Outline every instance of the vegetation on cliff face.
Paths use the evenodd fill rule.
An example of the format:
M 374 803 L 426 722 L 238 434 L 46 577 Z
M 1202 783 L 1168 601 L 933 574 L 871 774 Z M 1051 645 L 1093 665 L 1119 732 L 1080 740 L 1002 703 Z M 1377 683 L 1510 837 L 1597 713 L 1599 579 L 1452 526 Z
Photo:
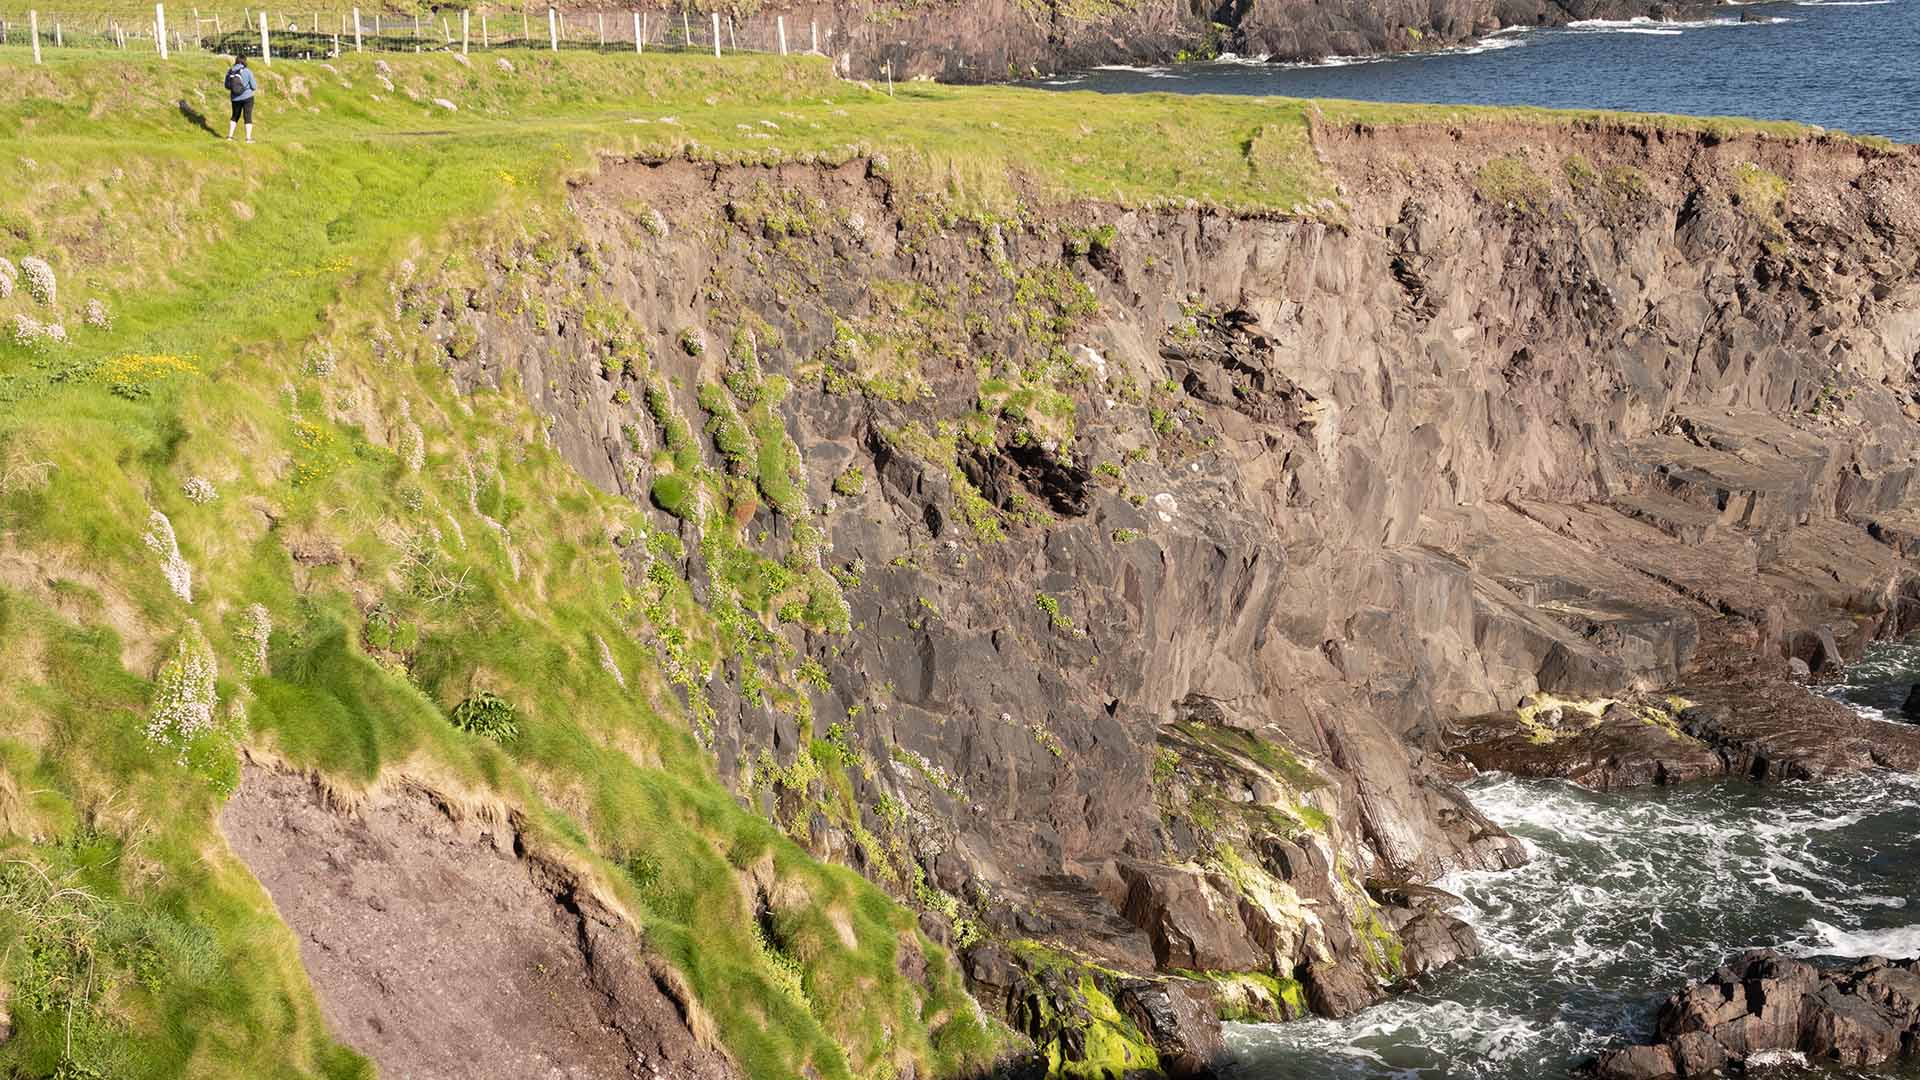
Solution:
M 60 56 L 49 68 L 0 67 L 1 134 L 20 148 L 0 173 L 0 645 L 0 929 L 10 944 L 0 968 L 17 1034 L 0 1048 L 0 1064 L 34 1076 L 367 1075 L 369 1064 L 328 1039 L 290 934 L 212 826 L 245 753 L 316 773 L 347 795 L 401 775 L 447 796 L 508 806 L 528 844 L 575 865 L 682 976 L 727 1050 L 752 1077 L 951 1075 L 986 1064 L 1012 1041 L 967 998 L 945 949 L 920 934 L 915 913 L 854 872 L 810 857 L 797 843 L 814 808 L 865 831 L 847 775 L 886 766 L 953 783 L 925 757 L 862 758 L 834 717 L 812 713 L 827 673 L 782 649 L 773 626 L 849 632 L 843 593 L 868 569 L 771 558 L 713 528 L 702 561 L 720 583 L 687 581 L 685 543 L 636 504 L 594 490 L 565 463 L 530 400 L 542 386 L 458 393 L 444 368 L 478 353 L 478 341 L 425 334 L 427 305 L 492 302 L 475 248 L 514 253 L 525 299 L 512 316 L 540 326 L 555 268 L 593 258 L 562 199 L 564 180 L 609 153 L 740 163 L 870 161 L 896 183 L 909 224 L 1013 222 L 1031 198 L 1184 203 L 1339 218 L 1342 206 L 1306 139 L 1310 117 L 1364 123 L 1501 116 L 1480 111 L 1147 97 L 1101 112 L 1077 97 L 913 86 L 892 97 L 829 78 L 819 62 L 520 56 L 282 63 L 264 70 L 263 144 L 241 151 L 199 129 L 219 101 L 214 77 L 183 65 Z M 601 370 L 659 429 L 649 493 L 673 517 L 706 524 L 750 502 L 773 509 L 805 551 L 804 466 L 776 410 L 791 386 L 757 367 L 753 334 L 720 342 L 680 327 L 677 348 L 726 361 L 718 380 L 679 388 L 653 370 L 643 339 L 586 297 L 580 319 L 606 346 Z M 940 466 L 975 537 L 989 542 L 1008 521 L 973 488 L 958 459 L 967 436 L 1004 420 L 1070 442 L 1078 417 L 1057 379 L 1041 369 L 998 372 L 979 386 L 979 418 L 887 433 L 900 450 Z M 807 722 L 803 753 L 743 764 L 740 801 L 715 778 L 706 676 L 733 662 L 741 689 Z M 1198 726 L 1179 731 L 1168 775 L 1231 758 L 1295 800 L 1275 827 L 1299 835 L 1330 830 L 1311 767 L 1267 745 Z M 814 371 L 827 391 L 911 400 L 917 389 L 896 325 L 847 325 Z M 1070 274 L 1020 278 L 1012 317 L 1050 354 L 1087 300 Z M 1095 1024 L 1095 1058 L 1053 1065 L 1084 1072 L 1152 1060 L 1095 975 L 1066 978 Z M 896 895 L 943 916 L 964 945 L 964 910 L 901 856 L 869 870 Z M 1280 915 L 1298 901 L 1227 842 L 1210 867 Z M 1249 1016 L 1302 1011 L 1298 985 L 1252 974 L 1231 979 Z M 812 228 L 806 206 L 769 198 L 742 225 L 789 238 Z M 1092 620 L 1044 590 L 1022 612 L 1069 642 Z M 1233 838 L 1248 811 L 1195 787 L 1196 819 Z M 908 291 L 886 298 L 896 324 L 938 317 L 943 298 Z M 1400 943 L 1370 917 L 1354 929 L 1391 975 Z M 1070 241 L 1077 257 L 1096 257 L 1112 237 L 1095 226 Z M 1152 389 L 1157 428 L 1177 432 L 1172 391 Z M 1749 206 L 1773 214 L 1772 186 L 1757 176 Z M 820 806 L 779 803 L 780 791 L 827 792 Z M 832 489 L 857 499 L 867 480 L 849 468 Z M 1030 721 L 1031 741 L 1060 758 L 1058 736 Z M 896 838 L 866 835 L 863 851 L 898 853 Z M 665 229 L 661 215 L 631 207 L 641 230 Z
M 459 135 L 415 132 L 435 109 L 383 93 L 373 64 L 283 65 L 266 80 L 281 115 L 275 141 L 242 154 L 180 119 L 202 96 L 180 69 L 110 60 L 0 71 L 17 106 L 1 121 L 25 153 L 8 161 L 1 247 L 35 279 L 5 300 L 7 318 L 64 330 L 13 335 L 0 350 L 0 649 L 0 694 L 13 718 L 0 741 L 7 1005 L 18 1028 L 0 1058 L 31 1076 L 364 1075 L 367 1064 L 326 1038 L 289 934 L 212 829 L 216 807 L 238 780 L 238 748 L 320 774 L 347 792 L 397 772 L 453 798 L 494 799 L 514 810 L 527 843 L 579 864 L 686 979 L 732 1055 L 753 1076 L 947 1074 L 991 1060 L 1005 1037 L 967 998 L 941 948 L 916 936 L 913 917 L 851 871 L 816 863 L 721 787 L 665 672 L 632 632 L 648 605 L 690 603 L 670 567 L 672 538 L 649 530 L 639 508 L 593 491 L 559 460 L 521 396 L 456 394 L 429 357 L 442 349 L 407 333 L 390 290 L 429 258 L 458 265 L 470 245 L 538 226 L 564 171 L 587 164 L 587 150 L 631 145 L 604 110 L 615 101 L 689 109 L 750 84 L 839 93 L 812 68 L 721 71 L 689 65 L 531 62 L 478 74 L 440 58 L 394 71 L 424 98 L 457 98 Z M 653 592 L 623 575 L 621 551 L 660 558 L 667 588 Z M 752 99 L 754 116 L 793 99 L 776 90 Z M 93 303 L 112 313 L 111 326 L 86 326 Z M 766 896 L 743 896 L 742 877 L 764 881 Z

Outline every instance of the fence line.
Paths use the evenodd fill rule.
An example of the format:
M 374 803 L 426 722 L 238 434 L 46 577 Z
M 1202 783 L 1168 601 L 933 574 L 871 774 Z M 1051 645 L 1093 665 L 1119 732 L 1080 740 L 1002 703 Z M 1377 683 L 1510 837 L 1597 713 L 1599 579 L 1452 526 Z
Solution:
M 466 56 L 475 50 L 530 49 L 644 53 L 648 51 L 709 53 L 716 57 L 736 53 L 832 55 L 837 43 L 843 51 L 849 44 L 842 28 L 812 20 L 796 28 L 803 39 L 790 45 L 785 15 L 735 16 L 713 11 L 694 21 L 692 8 L 568 11 L 546 8 L 546 25 L 535 30 L 527 8 L 520 9 L 517 28 L 508 11 L 497 24 L 484 10 L 475 21 L 470 10 L 461 10 L 457 32 L 446 13 L 434 13 L 424 25 L 419 13 L 311 7 L 297 10 L 246 7 L 241 13 L 189 7 L 185 15 L 156 2 L 151 19 L 98 12 L 69 13 L 33 8 L 17 14 L 0 11 L 0 46 L 31 46 L 33 63 L 43 63 L 43 49 L 101 49 L 155 53 L 162 59 L 188 59 L 196 52 L 256 57 L 269 64 L 277 59 L 322 59 L 348 52 L 457 52 Z

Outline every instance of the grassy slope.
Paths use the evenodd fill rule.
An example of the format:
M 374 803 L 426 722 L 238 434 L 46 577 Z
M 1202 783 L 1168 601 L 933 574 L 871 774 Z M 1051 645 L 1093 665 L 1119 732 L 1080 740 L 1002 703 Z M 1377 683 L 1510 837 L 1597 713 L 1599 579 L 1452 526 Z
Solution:
M 755 1077 L 887 1075 L 907 1059 L 947 1074 L 990 1055 L 1001 1036 L 978 1020 L 938 955 L 930 989 L 907 984 L 893 959 L 914 918 L 850 872 L 817 864 L 720 787 L 656 661 L 635 639 L 697 618 L 679 580 L 628 583 L 618 546 L 672 553 L 640 510 L 588 488 L 545 445 L 538 420 L 515 393 L 460 397 L 432 361 L 443 351 L 400 330 L 393 285 L 413 273 L 458 278 L 464 250 L 568 236 L 560 182 L 607 150 L 755 161 L 883 156 L 928 214 L 1016 215 L 1022 197 L 1182 200 L 1279 211 L 1331 195 L 1306 143 L 1308 110 L 1369 122 L 1512 114 L 1156 96 L 1128 100 L 913 85 L 892 98 L 830 79 L 821 63 L 513 54 L 516 71 L 444 57 L 390 58 L 399 92 L 380 87 L 371 58 L 276 66 L 265 77 L 260 146 L 230 147 L 196 126 L 191 113 L 222 121 L 218 65 L 62 54 L 34 69 L 13 49 L 0 57 L 0 162 L 0 257 L 46 256 L 61 280 L 52 309 L 17 294 L 0 311 L 63 323 L 72 342 L 23 346 L 0 336 L 0 708 L 0 965 L 21 1033 L 0 1049 L 0 1071 L 85 1076 L 366 1075 L 368 1065 L 326 1038 L 291 939 L 213 832 L 213 817 L 236 776 L 234 741 L 319 769 L 350 790 L 397 769 L 522 811 L 536 843 L 591 869 L 695 988 L 727 1046 Z M 247 714 L 175 751 L 154 746 L 142 730 L 164 691 L 154 677 L 197 626 L 218 656 L 220 715 L 242 702 Z M 447 711 L 481 689 L 515 703 L 520 735 L 501 745 L 450 728 Z M 191 604 L 171 592 L 145 539 L 154 508 L 167 514 L 195 578 Z M 756 928 L 736 871 L 771 859 L 781 883 L 770 934 Z M 266 664 L 255 668 L 250 605 L 272 619 Z M 83 327 L 81 306 L 98 297 L 114 314 L 111 330 Z M 182 494 L 187 477 L 209 477 L 219 498 L 199 505 Z

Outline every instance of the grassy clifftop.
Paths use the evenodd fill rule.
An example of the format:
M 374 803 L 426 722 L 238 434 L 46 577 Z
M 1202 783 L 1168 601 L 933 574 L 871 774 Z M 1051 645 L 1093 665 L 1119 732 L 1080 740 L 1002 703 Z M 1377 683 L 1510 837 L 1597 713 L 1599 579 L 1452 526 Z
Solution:
M 290 935 L 213 826 L 246 751 L 316 771 L 349 794 L 404 775 L 453 799 L 511 809 L 532 844 L 580 868 L 686 979 L 725 1046 L 752 1077 L 954 1075 L 987 1063 L 1009 1040 L 969 1004 L 945 953 L 917 935 L 913 916 L 852 872 L 818 863 L 720 786 L 681 697 L 748 627 L 715 626 L 676 571 L 679 540 L 569 471 L 520 393 L 458 394 L 440 364 L 463 344 L 422 338 L 407 284 L 459 282 L 477 246 L 547 251 L 571 237 L 563 181 L 607 152 L 754 162 L 876 160 L 926 215 L 1010 217 L 1031 199 L 1191 200 L 1248 210 L 1338 212 L 1307 135 L 1311 115 L 1366 122 L 1512 115 L 1264 100 L 1128 99 L 907 85 L 894 96 L 831 79 L 823 62 L 567 56 L 365 58 L 264 67 L 259 146 L 226 145 L 219 64 L 61 55 L 38 69 L 12 51 L 0 63 L 0 203 L 0 650 L 0 977 L 18 1033 L 0 1048 L 0 1070 L 63 1076 L 367 1075 L 369 1065 L 325 1034 Z M 814 674 L 797 667 L 766 692 L 801 710 Z M 740 883 L 751 875 L 776 884 L 764 919 Z M 904 974 L 906 947 L 930 958 L 925 981 Z

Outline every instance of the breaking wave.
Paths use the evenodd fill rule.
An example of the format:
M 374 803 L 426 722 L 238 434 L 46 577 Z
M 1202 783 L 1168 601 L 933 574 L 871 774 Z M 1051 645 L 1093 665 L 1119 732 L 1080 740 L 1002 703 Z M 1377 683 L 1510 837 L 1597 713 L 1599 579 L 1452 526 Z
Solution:
M 1559 1076 L 1597 1050 L 1649 1032 L 1654 1008 L 1665 994 L 1708 973 L 1721 959 L 1750 947 L 1775 946 L 1806 956 L 1920 955 L 1920 929 L 1907 905 L 1920 890 L 1920 860 L 1912 856 L 1920 825 L 1920 778 L 1881 771 L 1824 782 L 1762 787 L 1735 782 L 1603 795 L 1562 783 L 1490 775 L 1470 785 L 1469 794 L 1483 812 L 1527 843 L 1535 860 L 1513 873 L 1459 873 L 1440 883 L 1466 901 L 1457 913 L 1476 927 L 1484 955 L 1356 1018 L 1277 1025 L 1232 1025 L 1228 1039 L 1238 1058 L 1234 1080 L 1290 1080 L 1324 1076 L 1438 1080 L 1455 1077 L 1499 1080 Z M 1845 700 L 1902 694 L 1920 667 L 1920 649 L 1901 647 L 1872 655 L 1835 694 Z

